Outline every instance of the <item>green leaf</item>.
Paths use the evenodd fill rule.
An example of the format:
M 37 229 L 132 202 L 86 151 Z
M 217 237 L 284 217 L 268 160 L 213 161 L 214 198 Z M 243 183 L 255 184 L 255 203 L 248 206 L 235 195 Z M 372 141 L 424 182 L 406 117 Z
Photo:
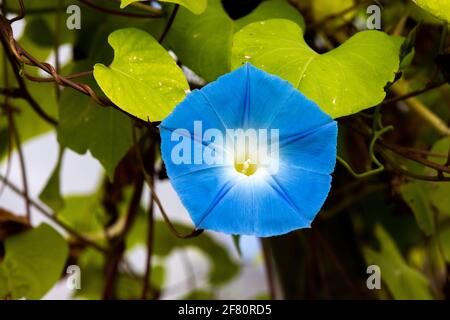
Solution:
M 446 226 L 448 227 L 441 229 L 439 233 L 439 238 L 442 248 L 445 260 L 448 263 L 450 263 L 450 227 Z
M 97 194 L 91 195 L 72 195 L 65 198 L 65 205 L 63 209 L 58 212 L 58 218 L 70 226 L 78 232 L 85 234 L 90 234 L 101 233 L 103 229 L 102 219 L 104 218 L 104 212 Z
M 242 256 L 242 252 L 240 242 L 240 235 L 232 235 L 232 238 L 234 246 L 236 250 L 236 251 L 241 258 Z
M 415 3 L 425 10 L 442 20 L 444 20 L 450 23 L 450 0 L 413 0 Z
M 321 21 L 331 16 L 338 15 L 344 10 L 351 8 L 355 6 L 354 0 L 316 0 L 312 2 L 312 10 L 313 16 L 315 21 Z M 332 19 L 329 23 L 325 24 L 327 28 L 334 28 L 338 27 L 344 23 L 351 20 L 355 14 L 356 10 L 352 10 L 346 14 L 336 19 Z
M 400 186 L 399 190 L 404 200 L 412 210 L 419 226 L 426 235 L 434 234 L 435 230 L 435 224 L 434 213 L 430 199 L 430 194 L 429 189 L 427 184 L 420 181 L 414 181 L 412 182 L 406 183 Z
M 395 299 L 432 299 L 429 288 L 428 282 L 425 276 L 418 271 L 410 267 L 405 261 L 393 240 L 380 224 L 375 227 L 375 234 L 380 246 L 380 252 L 367 247 L 363 248 L 365 258 L 367 265 L 378 265 L 381 270 L 381 278 L 383 282 L 388 288 L 390 292 Z
M 64 200 L 61 194 L 60 181 L 60 174 L 64 150 L 60 147 L 57 163 L 51 175 L 44 188 L 40 194 L 38 198 L 52 209 L 57 212 L 64 207 Z
M 334 118 L 353 114 L 376 105 L 385 99 L 386 94 L 384 87 L 395 79 L 395 74 L 399 67 L 399 57 L 400 47 L 386 34 L 379 31 L 366 31 L 357 33 L 339 47 L 325 54 L 319 54 L 313 51 L 306 43 L 303 38 L 303 30 L 296 24 L 287 20 L 276 19 L 250 24 L 244 28 L 235 35 L 233 48 L 232 67 L 236 68 L 249 61 L 253 65 L 287 80 Z
M 418 34 L 422 28 L 422 22 L 420 22 L 412 29 L 404 40 L 401 47 L 400 54 L 400 61 L 403 61 L 409 54 L 413 53 L 416 45 L 417 37 Z
M 283 18 L 292 20 L 304 28 L 304 22 L 301 14 L 285 0 L 274 0 L 264 1 L 254 10 L 248 15 L 236 20 L 231 19 L 223 8 L 220 0 L 209 0 L 208 6 L 203 14 L 196 16 L 187 10 L 180 8 L 170 31 L 166 39 L 168 46 L 173 49 L 177 56 L 183 64 L 187 66 L 208 82 L 215 80 L 217 77 L 230 71 L 231 50 L 234 33 L 246 25 L 253 22 L 264 20 L 271 18 Z
M 31 299 L 40 299 L 59 279 L 66 261 L 68 254 L 68 245 L 62 236 L 49 226 L 42 223 L 39 227 L 12 237 L 5 240 L 5 248 L 6 254 L 4 259 L 0 265 L 0 297 L 8 297 L 14 299 L 24 298 Z
M 189 88 L 183 73 L 169 54 L 154 38 L 144 31 L 133 28 L 116 30 L 109 37 L 109 42 L 116 54 L 112 63 L 109 67 L 102 64 L 96 64 L 94 68 L 94 77 L 105 94 L 116 104 L 128 113 L 147 121 L 162 121 L 184 97 Z
M 115 169 L 118 163 L 130 149 L 133 145 L 132 132 L 132 122 L 128 117 L 112 107 L 103 107 L 96 104 L 93 99 L 78 92 L 72 89 L 65 89 L 61 95 L 60 110 L 60 119 L 57 130 L 58 136 L 58 140 L 61 145 L 69 148 L 80 154 L 85 154 L 88 150 L 102 165 L 111 181 L 114 177 Z M 72 72 L 78 72 L 84 70 L 88 70 L 90 66 L 89 62 L 81 62 L 74 67 Z M 89 79 L 86 83 L 94 87 L 95 83 Z
M 200 14 L 205 11 L 205 10 L 207 6 L 207 0 L 159 0 L 159 2 L 165 2 L 178 4 L 186 8 L 195 14 Z M 120 7 L 123 8 L 134 2 L 142 1 L 144 0 L 121 0 L 121 4 Z
M 446 182 L 426 182 L 428 190 L 429 188 L 429 193 L 430 199 L 433 205 L 441 212 L 450 215 L 450 183 Z M 436 153 L 445 155 L 449 153 L 450 147 L 450 138 L 447 137 L 442 139 L 435 143 L 431 150 L 432 153 Z M 436 162 L 436 163 L 445 164 L 446 160 L 445 158 L 429 157 L 429 160 Z M 435 171 L 429 168 L 424 174 L 435 173 Z M 444 176 L 450 177 L 449 173 Z

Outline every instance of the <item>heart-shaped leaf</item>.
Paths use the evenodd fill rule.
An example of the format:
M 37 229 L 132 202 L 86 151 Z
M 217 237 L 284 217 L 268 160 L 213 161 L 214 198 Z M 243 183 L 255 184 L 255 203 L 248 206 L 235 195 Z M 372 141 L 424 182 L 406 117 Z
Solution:
M 68 246 L 64 238 L 57 232 L 49 226 L 42 223 L 39 227 L 14 236 L 9 238 L 5 242 L 5 257 L 0 264 L 0 298 L 7 297 L 13 299 L 25 298 L 30 299 L 40 299 L 59 279 L 66 261 L 68 253 Z
M 312 50 L 303 39 L 303 31 L 298 25 L 288 20 L 274 19 L 250 24 L 238 32 L 234 37 L 232 63 L 234 69 L 248 62 L 270 73 L 275 74 L 289 81 L 309 98 L 316 102 L 324 111 L 335 118 L 356 113 L 362 110 L 376 105 L 384 99 L 386 94 L 384 88 L 388 83 L 394 80 L 395 74 L 399 67 L 399 59 L 400 43 L 381 31 L 364 31 L 356 34 L 339 47 L 327 53 L 321 55 Z
M 413 0 L 415 3 L 425 10 L 442 20 L 444 20 L 450 23 L 450 0 Z
M 189 87 L 182 71 L 170 55 L 154 38 L 144 31 L 133 28 L 128 28 L 115 31 L 110 35 L 108 39 L 115 52 L 113 63 L 108 67 L 102 64 L 96 64 L 94 68 L 94 76 L 101 89 L 114 103 L 127 112 L 146 121 L 159 121 L 165 118 L 184 97 Z
M 260 4 L 249 14 L 234 21 L 224 9 L 220 0 L 209 0 L 207 8 L 203 14 L 196 16 L 187 10 L 181 8 L 178 13 L 171 29 L 166 39 L 167 44 L 171 47 L 183 63 L 208 82 L 216 79 L 217 77 L 230 71 L 231 48 L 234 33 L 246 25 L 256 21 L 266 20 L 272 18 L 282 18 L 291 20 L 303 27 L 304 23 L 303 19 L 299 12 L 285 0 L 272 0 L 264 1 Z

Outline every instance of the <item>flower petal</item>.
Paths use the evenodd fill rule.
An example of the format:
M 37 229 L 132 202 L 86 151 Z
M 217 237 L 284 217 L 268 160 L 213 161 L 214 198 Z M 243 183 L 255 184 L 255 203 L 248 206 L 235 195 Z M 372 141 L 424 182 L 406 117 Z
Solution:
M 218 167 L 205 167 L 200 170 L 193 170 L 183 175 L 170 179 L 172 185 L 179 196 L 183 204 L 189 212 L 194 223 L 198 228 L 201 223 L 215 208 L 225 197 L 237 182 L 229 175 L 230 168 Z
M 294 94 L 290 95 L 288 99 L 280 106 L 280 110 L 275 116 L 269 128 L 280 129 L 280 139 L 285 139 L 289 137 L 310 132 L 317 128 L 321 127 L 333 121 L 331 117 L 323 112 L 315 103 L 307 98 L 298 90 L 294 89 Z M 272 81 L 283 81 L 272 75 L 275 79 Z
M 308 221 L 308 226 L 320 210 L 326 199 L 331 187 L 331 176 L 327 174 L 322 174 L 305 170 L 301 168 L 293 166 L 288 166 L 282 165 L 278 174 L 270 177 L 273 179 L 269 183 L 273 186 L 281 191 L 285 199 L 289 200 L 290 203 L 295 206 L 301 216 Z
M 239 180 L 203 219 L 197 227 L 228 233 L 247 235 L 255 235 L 261 237 L 265 237 L 282 234 L 300 228 L 309 227 L 310 221 L 298 212 L 290 203 L 286 202 L 274 188 L 266 182 L 244 177 L 240 182 Z
M 282 163 L 286 164 L 288 166 L 287 170 L 293 167 L 298 167 L 313 172 L 324 174 L 329 174 L 333 172 L 336 162 L 337 126 L 337 122 L 333 121 L 305 135 L 293 136 L 280 140 L 279 151 L 279 157 Z

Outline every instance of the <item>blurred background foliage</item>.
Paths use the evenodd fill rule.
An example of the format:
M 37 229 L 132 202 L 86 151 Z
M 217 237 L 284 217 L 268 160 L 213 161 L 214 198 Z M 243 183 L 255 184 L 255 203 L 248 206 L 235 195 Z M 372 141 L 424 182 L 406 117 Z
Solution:
M 290 20 L 302 29 L 307 45 L 319 53 L 329 52 L 366 27 L 368 5 L 376 4 L 381 8 L 382 31 L 397 38 L 401 65 L 395 80 L 385 86 L 386 98 L 370 108 L 338 119 L 340 130 L 338 152 L 344 164 L 337 164 L 330 196 L 311 228 L 261 241 L 270 291 L 254 298 L 321 299 L 445 299 L 450 297 L 450 128 L 450 81 L 448 23 L 449 1 L 414 1 L 298 0 L 206 0 L 150 2 L 122 1 L 127 7 L 121 9 L 119 1 L 25 0 L 24 30 L 17 42 L 35 60 L 31 65 L 19 63 L 11 50 L 11 38 L 7 20 L 21 13 L 20 1 L 2 0 L 2 49 L 0 53 L 0 156 L 7 169 L 13 152 L 20 152 L 23 144 L 51 130 L 57 131 L 60 154 L 54 171 L 38 199 L 27 199 L 26 183 L 19 188 L 8 181 L 8 171 L 1 173 L 0 190 L 10 188 L 25 198 L 26 212 L 11 212 L 6 208 L 0 208 L 0 297 L 8 299 L 40 299 L 65 273 L 65 266 L 78 264 L 83 272 L 83 286 L 75 297 L 90 299 L 158 299 L 165 288 L 164 258 L 176 249 L 194 247 L 210 260 L 209 287 L 196 289 L 185 298 L 215 299 L 215 289 L 232 281 L 240 272 L 240 265 L 231 252 L 207 232 L 190 234 L 192 227 L 154 218 L 154 202 L 148 205 L 140 203 L 144 183 L 167 179 L 159 154 L 159 134 L 153 125 L 148 126 L 113 107 L 103 107 L 90 95 L 76 90 L 73 83 L 89 85 L 102 102 L 106 99 L 89 71 L 97 63 L 110 64 L 114 51 L 106 44 L 109 33 L 122 28 L 133 27 L 145 30 L 173 53 L 186 75 L 191 89 L 198 88 L 231 70 L 235 34 L 253 22 L 278 18 Z M 88 151 L 105 167 L 105 177 L 95 193 L 87 195 L 60 195 L 60 170 L 66 148 L 82 154 Z M 123 256 L 138 246 L 150 248 L 145 274 L 136 273 L 126 265 Z M 82 30 L 70 30 L 65 27 L 66 7 L 73 4 L 80 5 L 82 14 Z M 377 265 L 381 268 L 382 290 L 367 290 L 368 265 Z M 51 219 L 51 225 L 32 226 L 26 214 L 30 207 Z M 62 45 L 68 45 L 73 58 L 62 66 L 57 59 Z M 346 83 L 341 83 L 353 102 L 363 94 Z M 393 130 L 386 131 L 375 141 L 372 136 L 391 125 Z M 34 62 L 50 61 L 53 68 Z M 234 239 L 239 252 L 239 238 Z M 284 60 L 282 55 L 272 59 Z

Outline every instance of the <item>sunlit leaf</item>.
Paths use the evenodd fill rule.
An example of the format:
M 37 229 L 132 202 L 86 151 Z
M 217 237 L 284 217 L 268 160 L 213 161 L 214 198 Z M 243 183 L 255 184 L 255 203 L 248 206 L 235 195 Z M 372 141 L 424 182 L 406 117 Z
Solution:
M 326 112 L 334 118 L 353 114 L 382 102 L 386 95 L 384 87 L 395 79 L 395 74 L 399 67 L 399 48 L 386 33 L 378 31 L 366 31 L 357 33 L 338 48 L 322 55 L 315 52 L 307 45 L 303 38 L 303 31 L 298 25 L 288 20 L 274 19 L 250 24 L 237 33 L 234 39 L 232 65 L 236 68 L 247 62 L 251 62 L 255 66 L 286 79 L 308 97 L 314 101 Z
M 393 240 L 381 226 L 377 225 L 375 229 L 375 235 L 379 243 L 380 250 L 376 251 L 367 247 L 363 248 L 363 252 L 368 265 L 379 265 L 381 272 L 381 278 L 383 282 L 388 288 L 390 292 L 395 299 L 432 299 L 428 282 L 425 276 L 418 271 L 410 267 L 405 261 Z
M 444 20 L 450 23 L 450 0 L 413 0 L 414 2 L 425 10 L 442 20 Z
M 231 48 L 234 33 L 246 25 L 252 22 L 274 18 L 284 18 L 289 19 L 304 27 L 304 22 L 302 17 L 297 10 L 284 0 L 274 0 L 264 1 L 254 10 L 249 14 L 239 19 L 235 20 L 231 19 L 224 9 L 220 0 L 209 0 L 207 8 L 203 14 L 196 16 L 187 10 L 181 8 L 167 37 L 167 43 L 174 51 L 183 64 L 187 66 L 207 81 L 213 81 L 219 76 L 231 70 L 230 69 Z
M 166 50 L 149 34 L 139 29 L 129 28 L 115 31 L 109 37 L 109 42 L 115 52 L 115 58 L 109 67 L 102 64 L 96 64 L 94 68 L 94 77 L 103 91 L 114 103 L 127 112 L 146 121 L 159 121 L 165 118 L 184 97 L 189 88 L 188 84 L 181 70 Z
M 326 23 L 326 27 L 338 27 L 344 23 L 352 19 L 355 14 L 356 10 L 351 10 L 342 16 L 341 13 L 345 10 L 352 8 L 354 8 L 354 0 L 316 0 L 312 2 L 312 10 L 314 19 L 319 22 L 324 20 L 331 16 L 340 15 L 340 17 L 336 19 L 331 19 L 327 25 Z

